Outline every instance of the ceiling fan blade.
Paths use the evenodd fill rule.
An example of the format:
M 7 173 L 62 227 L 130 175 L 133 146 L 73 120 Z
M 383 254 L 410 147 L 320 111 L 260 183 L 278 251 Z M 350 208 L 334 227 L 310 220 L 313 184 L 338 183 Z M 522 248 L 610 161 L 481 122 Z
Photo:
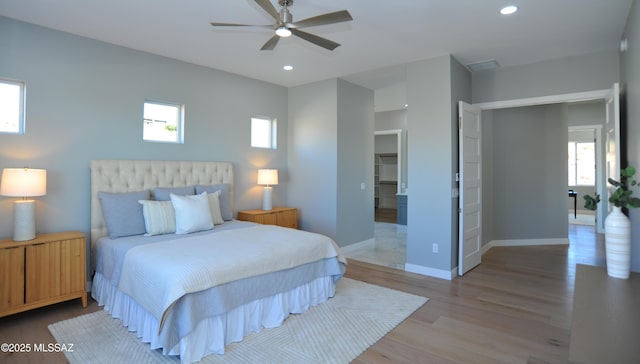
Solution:
M 280 17 L 279 13 L 272 4 L 269 0 L 255 0 L 256 3 L 260 6 L 268 13 L 278 22 L 280 22 Z
M 331 24 L 349 21 L 353 20 L 350 14 L 347 10 L 337 11 L 338 12 L 328 13 L 304 19 L 287 25 L 292 28 L 300 28 L 316 26 Z
M 260 50 L 273 50 L 277 44 L 281 36 L 275 35 L 267 41 L 262 47 Z
M 319 46 L 329 50 L 333 50 L 341 45 L 325 38 L 323 38 L 294 28 L 290 28 L 291 32 L 295 35 L 301 38 Z
M 229 23 L 211 22 L 210 24 L 215 27 L 216 26 L 237 27 L 258 27 L 265 28 L 273 29 L 277 28 L 273 25 L 257 25 L 245 24 Z

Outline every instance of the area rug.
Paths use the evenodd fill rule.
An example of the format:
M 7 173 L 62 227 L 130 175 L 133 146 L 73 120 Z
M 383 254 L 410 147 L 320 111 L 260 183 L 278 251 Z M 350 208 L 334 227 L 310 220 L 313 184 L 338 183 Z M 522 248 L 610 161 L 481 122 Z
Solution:
M 338 282 L 336 295 L 325 303 L 319 305 L 300 315 L 290 315 L 279 328 L 264 329 L 259 333 L 249 335 L 241 342 L 227 345 L 224 355 L 208 355 L 200 363 L 349 363 L 385 335 L 426 302 L 427 298 L 410 294 L 354 280 L 343 278 Z M 150 350 L 149 345 L 141 342 L 134 334 L 127 331 L 120 320 L 112 318 L 107 312 L 103 310 L 49 325 L 49 329 L 58 343 L 73 344 L 73 352 L 65 353 L 70 363 L 178 363 L 180 358 L 163 356 L 159 350 Z

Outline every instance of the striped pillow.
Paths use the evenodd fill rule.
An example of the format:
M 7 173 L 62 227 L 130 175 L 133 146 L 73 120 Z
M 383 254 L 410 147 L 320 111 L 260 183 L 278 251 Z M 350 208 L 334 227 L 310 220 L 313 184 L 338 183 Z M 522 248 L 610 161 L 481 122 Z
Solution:
M 142 205 L 146 232 L 145 236 L 151 236 L 155 235 L 175 233 L 176 229 L 176 221 L 174 208 L 171 201 L 162 201 L 141 200 L 137 201 Z
M 208 193 L 207 196 L 209 201 L 209 205 L 213 223 L 217 225 L 224 223 L 224 220 L 221 213 L 220 202 L 219 200 L 221 192 L 222 191 L 218 190 L 213 193 Z

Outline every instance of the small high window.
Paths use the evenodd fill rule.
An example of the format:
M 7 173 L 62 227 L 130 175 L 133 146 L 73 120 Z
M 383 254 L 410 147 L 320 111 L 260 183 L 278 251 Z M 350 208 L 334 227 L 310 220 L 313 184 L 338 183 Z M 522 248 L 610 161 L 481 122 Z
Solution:
M 25 126 L 25 82 L 9 80 L 0 78 L 0 133 L 24 134 Z
M 168 103 L 151 101 L 145 101 L 143 115 L 143 140 L 148 141 L 178 143 L 182 144 L 184 142 L 183 137 L 184 115 L 184 105 L 180 105 Z
M 277 149 L 277 123 L 276 119 L 270 119 L 262 117 L 251 117 L 251 147 L 262 148 Z

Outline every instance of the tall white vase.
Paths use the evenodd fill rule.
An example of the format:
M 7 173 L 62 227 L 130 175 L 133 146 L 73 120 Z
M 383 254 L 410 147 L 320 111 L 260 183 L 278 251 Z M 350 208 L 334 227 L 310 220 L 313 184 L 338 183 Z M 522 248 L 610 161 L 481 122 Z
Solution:
M 628 279 L 630 274 L 630 220 L 622 212 L 620 207 L 614 207 L 605 220 L 605 242 L 606 256 L 607 272 L 609 276 L 617 278 Z

